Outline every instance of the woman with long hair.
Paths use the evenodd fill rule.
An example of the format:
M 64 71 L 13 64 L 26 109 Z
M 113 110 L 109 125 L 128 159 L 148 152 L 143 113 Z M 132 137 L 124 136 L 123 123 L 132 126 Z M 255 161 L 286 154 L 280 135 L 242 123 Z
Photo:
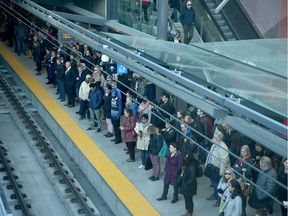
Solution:
M 249 179 L 251 178 L 252 170 L 253 160 L 251 156 L 250 149 L 248 145 L 245 145 L 241 147 L 240 156 L 241 159 L 236 160 L 235 165 L 234 163 L 233 169 L 238 172 L 237 174 L 236 172 L 236 178 L 242 182 L 246 180 L 244 179 Z M 243 205 L 242 216 L 246 216 L 247 215 L 245 210 L 246 208 L 246 196 L 243 196 L 243 200 L 242 201 Z M 249 163 L 252 166 L 247 165 L 246 163 Z M 241 176 L 238 174 L 239 173 L 241 174 Z M 247 162 L 245 163 L 243 162 Z M 243 185 L 242 183 L 241 185 Z M 244 189 L 243 187 L 242 189 Z
M 228 186 L 228 187 L 229 192 L 230 190 L 231 196 L 227 198 L 225 203 L 224 210 L 224 216 L 241 216 L 242 214 L 242 199 L 243 197 L 240 185 L 238 181 L 236 180 L 231 180 Z
M 221 202 L 225 202 L 226 198 L 230 196 L 230 191 L 228 190 L 228 186 L 230 183 L 230 181 L 235 179 L 236 178 L 233 170 L 229 167 L 225 167 L 224 171 L 224 175 L 223 176 L 220 180 L 217 188 L 218 194 L 221 200 Z
M 186 214 L 185 212 L 184 216 L 192 216 L 194 208 L 193 197 L 193 196 L 197 194 L 197 182 L 196 178 L 197 172 L 197 166 L 199 165 L 199 161 L 197 161 L 194 157 L 192 150 L 184 159 L 184 162 L 180 173 L 181 183 L 179 187 L 179 190 L 180 194 L 183 194 L 185 202 Z
M 160 158 L 158 155 L 163 145 L 163 139 L 162 135 L 158 133 L 158 128 L 152 125 L 147 129 L 150 131 L 150 140 L 148 149 L 150 156 L 151 161 L 153 166 L 152 167 L 153 174 L 152 175 L 152 176 L 148 178 L 152 181 L 156 181 L 159 180 L 160 170 L 161 170 L 160 163 Z
M 133 131 L 135 127 L 136 123 L 136 120 L 132 113 L 132 110 L 128 108 L 127 107 L 124 111 L 124 117 L 123 126 L 120 127 L 120 131 L 121 129 L 124 133 L 124 138 L 126 145 L 128 149 L 128 152 L 130 156 L 131 157 L 127 159 L 126 162 L 135 162 L 135 152 L 136 140 L 136 136 L 133 136 Z

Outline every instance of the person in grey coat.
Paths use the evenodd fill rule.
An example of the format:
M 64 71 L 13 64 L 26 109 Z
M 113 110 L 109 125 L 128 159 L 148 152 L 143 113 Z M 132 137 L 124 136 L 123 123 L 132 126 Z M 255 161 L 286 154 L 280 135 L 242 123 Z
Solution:
M 270 158 L 266 156 L 262 156 L 260 160 L 260 168 L 263 172 L 264 173 L 259 173 L 256 183 L 257 187 L 253 188 L 252 194 L 248 202 L 249 206 L 255 209 L 263 208 L 267 208 L 271 213 L 272 207 L 271 205 L 270 207 L 270 202 L 272 201 L 272 197 L 271 199 L 268 194 L 273 195 L 275 191 L 276 185 L 277 174 L 273 167 L 272 168 L 271 160 Z M 267 177 L 267 175 L 271 177 L 271 178 Z M 258 189 L 261 188 L 262 190 Z M 265 192 L 261 191 L 264 190 Z

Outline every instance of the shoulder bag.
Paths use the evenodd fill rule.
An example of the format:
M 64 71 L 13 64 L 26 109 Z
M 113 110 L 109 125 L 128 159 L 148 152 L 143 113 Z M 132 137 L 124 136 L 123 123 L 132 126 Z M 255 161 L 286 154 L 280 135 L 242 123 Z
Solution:
M 164 138 L 162 136 L 163 142 L 163 144 L 161 149 L 159 153 L 158 152 L 158 156 L 161 158 L 163 158 L 167 157 L 168 153 L 169 153 L 169 149 L 167 144 Z
M 211 164 L 207 164 L 207 165 L 204 171 L 204 175 L 212 180 L 216 182 L 218 182 L 220 178 L 219 171 L 220 173 L 220 169 L 217 167 Z

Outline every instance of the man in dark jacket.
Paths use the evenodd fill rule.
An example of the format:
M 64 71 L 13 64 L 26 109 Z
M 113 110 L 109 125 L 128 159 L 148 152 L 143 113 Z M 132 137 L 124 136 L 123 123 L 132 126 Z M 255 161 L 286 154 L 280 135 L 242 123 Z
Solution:
M 180 137 L 179 142 L 179 150 L 184 156 L 188 155 L 188 153 L 197 151 L 197 145 L 192 141 L 195 141 L 195 137 L 193 136 L 192 132 L 189 127 L 188 128 L 185 124 L 181 124 L 181 128 L 182 134 Z
M 161 113 L 164 119 L 167 119 L 172 120 L 170 116 L 170 115 L 174 115 L 176 111 L 174 105 L 172 100 L 171 102 L 170 95 L 167 93 L 163 93 L 161 99 L 161 103 L 160 101 L 159 105 L 164 111 L 161 110 Z
M 111 92 L 112 99 L 111 100 L 111 119 L 113 126 L 115 135 L 115 139 L 110 140 L 116 143 L 114 144 L 118 144 L 122 142 L 120 127 L 120 121 L 122 110 L 122 102 L 120 98 L 118 96 L 118 90 L 116 89 L 112 89 Z
M 59 97 L 58 99 L 62 100 L 60 101 L 65 101 L 65 69 L 63 64 L 62 63 L 60 58 L 57 58 L 56 61 L 56 66 L 55 70 L 57 83 L 59 91 Z
M 68 100 L 67 104 L 64 105 L 70 107 L 68 108 L 75 107 L 75 94 L 74 87 L 76 79 L 77 73 L 75 69 L 71 67 L 71 62 L 69 61 L 68 60 L 65 64 L 66 68 L 65 75 L 65 86 L 68 99 Z
M 89 108 L 91 119 L 91 124 L 89 128 L 86 130 L 94 130 L 95 119 L 97 119 L 97 124 L 98 122 L 97 128 L 97 132 L 100 132 L 101 130 L 101 121 L 100 110 L 102 103 L 103 96 L 103 92 L 100 86 L 100 83 L 91 83 L 90 86 L 90 91 L 88 96 L 89 104 Z
M 184 42 L 185 44 L 189 44 L 193 37 L 194 28 L 195 16 L 195 12 L 193 8 L 192 7 L 192 1 L 190 0 L 188 0 L 185 7 L 182 10 L 180 16 L 180 21 L 183 26 L 184 34 Z

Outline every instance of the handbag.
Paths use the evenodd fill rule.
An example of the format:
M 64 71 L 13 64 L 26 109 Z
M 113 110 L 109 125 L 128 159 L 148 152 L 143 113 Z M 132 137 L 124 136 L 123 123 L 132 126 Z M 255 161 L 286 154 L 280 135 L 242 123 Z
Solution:
M 196 178 L 202 177 L 203 175 L 203 171 L 201 166 L 199 164 L 196 169 Z
M 207 164 L 207 165 L 204 171 L 204 175 L 212 180 L 216 182 L 218 182 L 220 178 L 219 171 L 220 173 L 220 169 L 217 167 L 211 164 Z
M 162 158 L 167 157 L 168 153 L 169 153 L 169 149 L 167 144 L 165 140 L 163 138 L 163 144 L 161 149 L 158 154 L 159 157 Z
M 245 170 L 243 173 L 243 179 L 242 177 L 237 179 L 237 180 L 239 183 L 244 197 L 251 196 L 253 187 L 246 179 L 245 174 Z
M 148 156 L 145 161 L 145 165 L 144 169 L 147 170 L 153 169 L 152 168 L 153 166 L 151 161 L 150 156 Z

